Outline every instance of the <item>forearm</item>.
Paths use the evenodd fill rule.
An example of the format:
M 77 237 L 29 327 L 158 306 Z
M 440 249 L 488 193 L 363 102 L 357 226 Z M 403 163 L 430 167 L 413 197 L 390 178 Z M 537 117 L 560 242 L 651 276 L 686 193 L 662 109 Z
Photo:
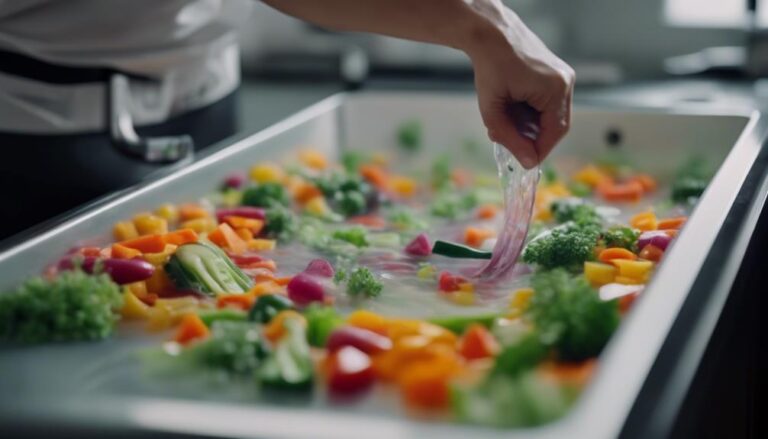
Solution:
M 468 52 L 484 38 L 490 38 L 493 26 L 492 16 L 489 21 L 488 10 L 481 10 L 463 0 L 264 0 L 265 3 L 287 14 L 332 30 L 370 32 L 411 40 L 448 46 Z

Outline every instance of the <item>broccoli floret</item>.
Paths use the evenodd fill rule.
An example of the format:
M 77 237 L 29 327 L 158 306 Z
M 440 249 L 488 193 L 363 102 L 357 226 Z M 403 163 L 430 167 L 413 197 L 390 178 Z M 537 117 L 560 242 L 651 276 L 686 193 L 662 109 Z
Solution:
M 671 197 L 673 201 L 681 203 L 694 201 L 703 194 L 713 173 L 707 161 L 702 156 L 694 156 L 678 168 L 675 179 L 672 184 Z
M 326 198 L 333 209 L 348 217 L 362 214 L 374 207 L 368 203 L 375 199 L 376 193 L 374 189 L 357 175 L 343 175 L 338 173 L 334 173 L 326 176 L 315 178 L 314 182 Z
M 298 226 L 296 215 L 287 208 L 280 205 L 274 205 L 265 211 L 265 226 L 264 231 L 267 236 L 283 241 L 290 240 L 296 233 Z
M 422 127 L 419 121 L 415 120 L 413 120 L 402 123 L 398 130 L 397 137 L 399 146 L 404 149 L 410 151 L 415 151 L 421 148 L 422 144 Z
M 595 206 L 582 200 L 575 198 L 567 198 L 554 201 L 551 205 L 550 209 L 556 221 L 561 224 L 570 221 L 580 225 L 595 224 L 600 224 L 602 219 L 596 210 Z
M 432 187 L 437 190 L 446 189 L 452 185 L 451 166 L 450 158 L 446 155 L 442 155 L 435 160 L 432 165 L 430 178 L 431 180 Z
M 556 169 L 550 163 L 545 163 L 542 167 L 542 179 L 544 184 L 550 184 L 554 183 L 558 181 L 558 175 Z
M 236 374 L 245 374 L 254 372 L 269 351 L 268 347 L 260 333 L 257 326 L 249 322 L 227 321 L 214 321 L 211 328 L 211 336 L 203 341 L 193 345 L 181 354 L 184 359 L 198 365 L 217 370 L 221 370 Z
M 584 183 L 580 182 L 572 182 L 568 187 L 570 191 L 574 196 L 579 197 L 589 197 L 592 193 L 592 188 Z
M 276 205 L 288 206 L 290 203 L 290 198 L 284 186 L 278 183 L 270 182 L 247 188 L 243 193 L 242 198 L 243 205 L 262 207 L 270 207 Z
M 379 281 L 367 267 L 359 267 L 348 275 L 347 288 L 347 294 L 354 297 L 358 297 L 362 296 L 370 298 L 379 296 L 383 288 L 383 284 Z
M 364 160 L 363 154 L 358 151 L 345 151 L 342 155 L 340 160 L 346 172 L 353 175 L 357 173 L 360 166 Z
M 526 315 L 532 321 L 541 340 L 554 347 L 560 359 L 564 361 L 579 361 L 597 356 L 601 351 L 619 324 L 619 314 L 617 300 L 603 301 L 582 276 L 573 276 L 562 268 L 549 271 L 536 273 L 532 279 L 532 286 L 535 291 Z
M 387 221 L 396 229 L 402 231 L 419 230 L 423 230 L 427 228 L 427 223 L 417 215 L 414 211 L 405 207 L 399 207 L 392 210 L 387 214 Z
M 362 192 L 358 191 L 346 191 L 342 192 L 340 191 L 335 194 L 334 199 L 337 210 L 343 215 L 347 217 L 363 214 L 366 210 L 366 199 Z
M 332 236 L 335 239 L 347 242 L 352 244 L 358 247 L 365 247 L 369 245 L 367 233 L 365 229 L 361 227 L 351 227 L 351 228 L 340 230 L 335 231 Z
M 530 264 L 535 264 L 547 269 L 561 267 L 571 270 L 578 270 L 584 262 L 593 258 L 593 252 L 599 236 L 599 227 L 592 225 L 582 226 L 574 224 L 569 224 L 565 226 L 554 229 L 548 234 L 532 240 L 526 247 L 522 255 L 523 262 Z
M 462 195 L 449 191 L 439 192 L 432 202 L 430 212 L 435 216 L 450 219 L 456 219 L 462 214 L 476 207 L 478 203 L 478 197 L 477 193 L 473 192 Z
M 110 336 L 118 318 L 116 311 L 122 304 L 122 296 L 119 287 L 105 274 L 89 275 L 79 270 L 62 272 L 52 280 L 45 280 L 41 278 L 30 279 L 14 291 L 0 295 L 0 340 L 34 343 L 53 341 L 69 341 L 102 339 Z
M 628 227 L 620 226 L 616 226 L 609 229 L 603 233 L 601 238 L 602 242 L 605 247 L 619 247 L 634 251 L 637 240 L 640 234 L 638 230 Z
M 494 369 L 494 373 L 502 374 L 514 377 L 533 368 L 546 357 L 550 349 L 540 340 L 539 336 L 536 332 L 532 331 L 515 343 L 505 347 L 496 358 Z

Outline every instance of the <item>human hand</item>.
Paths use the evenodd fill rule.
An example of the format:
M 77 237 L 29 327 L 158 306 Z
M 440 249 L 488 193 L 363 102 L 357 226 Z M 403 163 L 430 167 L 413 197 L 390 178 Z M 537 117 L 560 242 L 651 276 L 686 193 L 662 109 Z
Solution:
M 476 0 L 468 4 L 474 13 L 477 23 L 463 49 L 472 61 L 475 73 L 475 81 L 481 115 L 491 140 L 503 145 L 513 153 L 523 166 L 530 168 L 540 163 L 568 131 L 570 124 L 571 105 L 575 76 L 573 69 L 551 52 L 525 25 L 515 13 L 506 7 L 498 0 Z

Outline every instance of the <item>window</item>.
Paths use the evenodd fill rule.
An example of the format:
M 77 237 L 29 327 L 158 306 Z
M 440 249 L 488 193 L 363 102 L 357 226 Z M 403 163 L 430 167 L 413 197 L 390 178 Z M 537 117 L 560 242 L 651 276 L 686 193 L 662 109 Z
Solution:
M 673 25 L 697 27 L 742 28 L 748 26 L 748 0 L 665 0 L 665 17 L 668 23 Z M 758 9 L 762 23 L 768 23 L 768 0 L 758 0 L 758 3 L 762 3 Z

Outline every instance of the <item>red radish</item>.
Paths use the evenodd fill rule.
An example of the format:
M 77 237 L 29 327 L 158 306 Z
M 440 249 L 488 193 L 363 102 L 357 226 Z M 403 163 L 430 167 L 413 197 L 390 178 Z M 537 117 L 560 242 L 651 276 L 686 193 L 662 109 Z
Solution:
M 236 216 L 254 219 L 264 220 L 265 216 L 264 210 L 260 208 L 248 206 L 239 206 L 241 207 L 229 208 L 225 208 L 217 209 L 216 212 L 217 221 L 220 223 L 224 222 L 224 219 L 228 216 Z
M 287 291 L 289 298 L 299 305 L 306 305 L 312 302 L 323 302 L 325 298 L 325 293 L 323 285 L 316 279 L 312 276 L 306 273 L 299 273 L 291 279 L 287 286 Z
M 376 354 L 391 349 L 392 343 L 390 339 L 380 334 L 366 329 L 349 326 L 344 326 L 333 331 L 328 338 L 326 346 L 329 352 L 334 352 L 341 349 L 346 346 L 352 346 L 368 354 Z
M 107 273 L 116 284 L 126 284 L 145 280 L 151 277 L 155 271 L 155 267 L 151 264 L 139 258 L 131 259 L 101 259 L 94 257 L 84 257 L 80 266 L 87 273 L 92 274 L 97 267 L 97 265 L 101 265 L 103 272 Z M 75 268 L 76 264 L 73 257 L 60 260 L 58 268 L 61 270 L 71 270 Z
M 460 289 L 460 284 L 468 282 L 464 277 L 454 275 L 446 271 L 440 273 L 439 278 L 439 289 L 444 292 L 451 292 L 456 291 Z
M 335 273 L 333 266 L 327 260 L 323 259 L 313 259 L 308 265 L 303 272 L 308 274 L 328 278 L 332 278 Z
M 642 233 L 639 237 L 637 242 L 638 248 L 642 250 L 645 246 L 650 244 L 662 250 L 666 250 L 672 239 L 666 232 L 662 231 L 655 230 L 653 231 L 647 231 Z
M 264 261 L 264 258 L 262 256 L 254 254 L 246 255 L 245 254 L 241 255 L 237 255 L 229 253 L 227 254 L 234 263 L 239 266 L 244 266 L 255 263 Z
M 224 186 L 227 188 L 238 189 L 242 187 L 246 182 L 246 178 L 245 174 L 236 172 L 231 174 L 225 178 L 224 182 Z
M 328 358 L 328 387 L 331 394 L 337 396 L 348 396 L 358 394 L 370 388 L 374 382 L 375 378 L 372 362 L 369 356 L 363 352 L 352 346 L 346 346 L 331 354 Z
M 410 255 L 417 256 L 429 256 L 431 253 L 431 249 L 432 247 L 426 234 L 422 233 L 414 238 L 405 248 L 405 252 Z

